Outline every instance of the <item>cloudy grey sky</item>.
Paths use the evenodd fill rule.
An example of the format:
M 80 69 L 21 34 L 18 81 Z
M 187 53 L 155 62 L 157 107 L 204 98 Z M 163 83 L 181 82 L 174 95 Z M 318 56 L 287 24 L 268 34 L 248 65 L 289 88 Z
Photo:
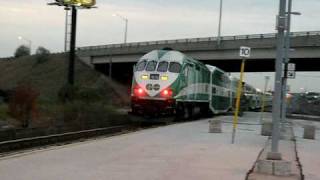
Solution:
M 77 46 L 83 46 L 116 43 L 121 43 L 123 40 L 124 22 L 120 19 L 111 15 L 115 13 L 121 14 L 129 19 L 129 25 L 128 42 L 156 40 L 199 37 L 216 36 L 217 32 L 218 20 L 219 0 L 117 0 L 97 0 L 98 9 L 79 11 Z M 53 52 L 58 52 L 63 51 L 64 45 L 64 23 L 65 13 L 62 7 L 48 6 L 45 3 L 54 1 L 46 0 L 0 0 L 0 57 L 12 56 L 16 48 L 25 41 L 16 39 L 19 35 L 32 40 L 33 51 L 39 46 L 43 46 L 49 49 Z M 275 32 L 275 17 L 278 11 L 279 0 L 224 0 L 222 35 L 234 35 L 258 33 L 271 33 Z M 302 13 L 302 16 L 293 17 L 292 27 L 292 31 L 309 31 L 320 30 L 320 23 L 317 22 L 320 17 L 319 9 L 320 7 L 320 0 L 294 0 L 294 5 L 293 9 Z M 290 83 L 297 84 L 292 86 L 297 90 L 302 86 L 308 86 L 310 90 L 315 89 L 320 90 L 317 86 L 311 84 L 303 85 L 296 80 Z M 263 74 L 260 74 L 258 79 L 253 78 L 252 81 L 250 74 L 247 78 L 254 83 L 259 82 L 264 79 Z M 316 79 L 317 73 L 309 73 L 310 79 Z

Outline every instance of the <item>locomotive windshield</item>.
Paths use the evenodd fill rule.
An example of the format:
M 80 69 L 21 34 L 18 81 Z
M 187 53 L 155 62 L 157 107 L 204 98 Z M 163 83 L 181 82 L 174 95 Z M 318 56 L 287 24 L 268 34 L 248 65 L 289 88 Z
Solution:
M 157 64 L 157 62 L 155 61 L 149 61 L 146 68 L 146 71 L 155 71 Z
M 168 62 L 164 61 L 163 61 L 159 63 L 157 70 L 159 72 L 166 72 L 168 68 L 169 64 Z
M 179 63 L 175 62 L 171 62 L 169 68 L 169 72 L 175 73 L 179 73 L 181 68 L 181 65 Z
M 147 63 L 146 60 L 142 60 L 144 61 L 139 62 L 136 67 L 136 71 L 143 71 L 144 70 Z

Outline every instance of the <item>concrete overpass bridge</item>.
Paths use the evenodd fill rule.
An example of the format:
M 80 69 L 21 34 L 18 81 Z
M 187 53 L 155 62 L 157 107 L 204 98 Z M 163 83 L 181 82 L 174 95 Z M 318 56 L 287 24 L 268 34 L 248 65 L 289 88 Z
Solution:
M 207 64 L 215 65 L 228 72 L 238 72 L 240 68 L 239 46 L 248 46 L 252 48 L 251 56 L 247 63 L 246 72 L 269 72 L 274 71 L 274 63 L 276 52 L 276 34 L 271 33 L 269 34 L 256 34 L 250 35 L 228 36 L 221 37 L 221 42 L 218 46 L 216 37 L 168 40 L 143 42 L 138 42 L 122 44 L 116 44 L 84 47 L 78 48 L 77 54 L 86 63 L 107 74 L 114 74 L 114 76 L 121 74 L 125 76 L 131 76 L 132 70 L 132 65 L 144 54 L 155 49 L 161 49 L 167 47 L 180 51 Z M 294 32 L 290 34 L 291 38 L 291 46 L 292 50 L 290 53 L 291 62 L 296 63 L 297 71 L 320 71 L 320 31 L 312 31 L 308 32 Z

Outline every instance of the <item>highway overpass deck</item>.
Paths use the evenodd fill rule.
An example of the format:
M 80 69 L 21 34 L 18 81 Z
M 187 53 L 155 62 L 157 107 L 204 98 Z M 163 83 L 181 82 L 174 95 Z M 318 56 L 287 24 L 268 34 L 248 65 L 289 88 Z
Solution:
M 209 64 L 216 65 L 228 72 L 237 72 L 241 58 L 239 56 L 239 46 L 248 46 L 252 48 L 251 56 L 249 59 L 249 66 L 245 69 L 250 72 L 269 71 L 274 71 L 274 64 L 276 45 L 276 33 L 271 33 L 269 34 L 256 34 L 250 35 L 228 36 L 221 37 L 221 42 L 219 46 L 217 42 L 217 37 L 212 37 L 170 40 L 143 42 L 138 42 L 122 44 L 116 44 L 97 46 L 82 47 L 78 48 L 78 56 L 85 62 L 90 65 L 126 63 L 131 65 L 136 62 L 144 54 L 154 49 L 171 48 L 182 52 L 205 63 Z M 294 63 L 297 63 L 297 71 L 309 71 L 320 70 L 320 56 L 320 31 L 313 31 L 309 32 L 291 32 L 291 48 L 290 57 Z

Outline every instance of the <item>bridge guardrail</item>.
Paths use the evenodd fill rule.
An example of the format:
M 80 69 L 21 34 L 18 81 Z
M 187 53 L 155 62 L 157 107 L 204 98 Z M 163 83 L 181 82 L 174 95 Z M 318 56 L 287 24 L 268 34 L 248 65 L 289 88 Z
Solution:
M 151 45 L 166 44 L 187 43 L 205 42 L 212 41 L 217 41 L 218 37 L 205 37 L 203 38 L 193 38 L 183 39 L 167 40 L 151 41 L 139 42 L 135 42 L 123 44 L 114 44 L 95 46 L 80 47 L 79 46 L 78 51 L 84 51 L 97 50 L 111 48 L 132 47 L 146 46 Z M 276 38 L 277 34 L 275 33 L 267 33 L 265 34 L 255 34 L 247 35 L 227 36 L 222 36 L 221 39 L 223 41 L 242 40 L 249 39 L 265 39 Z M 291 32 L 290 35 L 292 37 L 313 36 L 317 36 L 320 35 L 320 31 L 305 31 L 301 32 Z

